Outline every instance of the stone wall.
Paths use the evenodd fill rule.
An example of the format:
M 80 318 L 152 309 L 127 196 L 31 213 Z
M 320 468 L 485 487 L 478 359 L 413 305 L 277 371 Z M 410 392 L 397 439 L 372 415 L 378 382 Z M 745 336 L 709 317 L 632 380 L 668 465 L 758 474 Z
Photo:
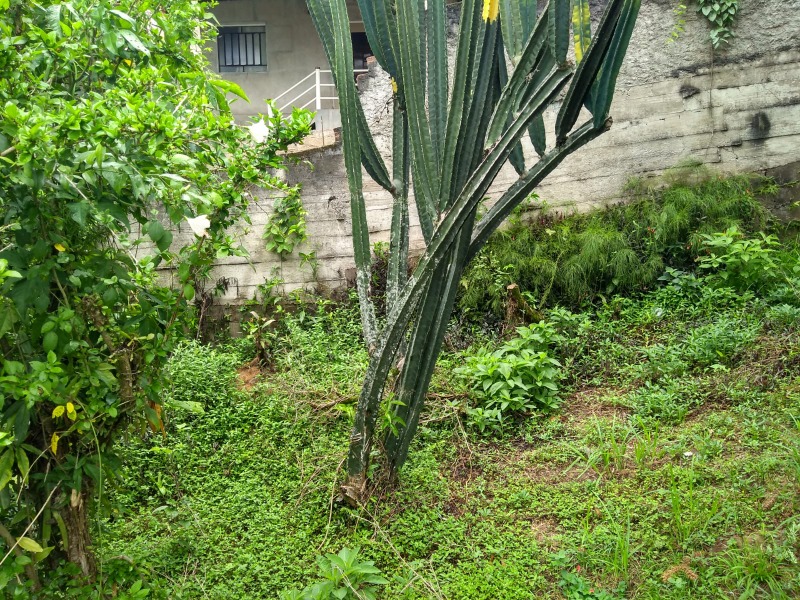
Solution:
M 615 123 L 611 131 L 567 159 L 537 190 L 549 206 L 581 211 L 624 198 L 624 186 L 632 177 L 653 178 L 683 161 L 696 160 L 724 172 L 767 171 L 778 169 L 789 179 L 800 179 L 797 166 L 800 159 L 800 0 L 751 0 L 743 3 L 735 38 L 729 48 L 712 53 L 706 24 L 690 10 L 685 31 L 676 43 L 667 42 L 674 23 L 673 0 L 645 0 L 627 59 L 620 77 L 612 114 Z M 308 215 L 308 241 L 299 251 L 316 253 L 318 264 L 315 274 L 295 256 L 283 264 L 264 250 L 261 235 L 272 204 L 266 193 L 254 204 L 252 228 L 241 233 L 251 261 L 231 260 L 220 264 L 216 274 L 233 282 L 223 301 L 235 303 L 252 297 L 256 287 L 274 272 L 284 279 L 286 290 L 308 287 L 334 288 L 345 284 L 353 268 L 347 183 L 339 146 L 309 152 L 304 158 L 308 163 L 291 169 L 290 179 L 301 182 Z M 388 149 L 391 124 L 389 83 L 386 74 L 376 67 L 358 81 L 370 124 L 381 150 Z M 388 241 L 391 198 L 371 182 L 365 191 L 372 241 Z M 517 178 L 512 169 L 502 171 L 491 190 L 494 195 L 503 191 Z M 419 252 L 422 243 L 416 227 L 412 245 Z M 545 116 L 551 127 L 557 107 Z

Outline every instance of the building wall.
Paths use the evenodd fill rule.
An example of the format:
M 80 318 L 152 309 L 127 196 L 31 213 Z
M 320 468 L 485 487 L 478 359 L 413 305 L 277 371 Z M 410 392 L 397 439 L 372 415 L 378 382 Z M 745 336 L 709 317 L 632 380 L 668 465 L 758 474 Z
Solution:
M 321 43 L 314 28 L 304 0 L 223 0 L 212 11 L 221 26 L 266 25 L 266 40 L 267 68 L 264 72 L 221 73 L 222 77 L 240 85 L 250 100 L 249 104 L 238 99 L 233 103 L 233 112 L 239 122 L 248 122 L 251 116 L 265 112 L 263 100 L 277 98 L 319 67 L 325 71 L 330 68 Z M 326 129 L 332 129 L 341 125 L 337 102 L 326 101 L 317 115 L 317 126 Z M 314 84 L 313 77 L 278 100 L 279 107 L 287 103 L 294 97 Z M 364 31 L 353 0 L 349 0 L 352 31 Z M 214 41 L 208 51 L 212 68 L 219 73 L 217 45 Z M 323 96 L 336 96 L 333 87 L 325 87 Z M 322 84 L 331 84 L 332 80 L 329 74 L 322 73 Z M 304 104 L 314 97 L 307 94 L 298 103 Z
M 752 0 L 743 4 L 737 36 L 728 50 L 711 52 L 707 26 L 690 11 L 683 36 L 676 43 L 667 43 L 673 25 L 672 0 L 644 1 L 625 67 L 621 73 L 612 113 L 615 122 L 612 130 L 571 156 L 540 186 L 538 193 L 550 206 L 568 210 L 585 210 L 625 198 L 624 186 L 632 177 L 654 178 L 684 161 L 696 160 L 726 172 L 782 172 L 785 179 L 800 179 L 800 0 Z M 307 164 L 292 168 L 290 178 L 303 184 L 303 200 L 308 210 L 308 240 L 299 251 L 316 252 L 318 267 L 316 274 L 295 255 L 283 263 L 263 249 L 262 231 L 271 209 L 271 200 L 263 191 L 253 208 L 253 226 L 241 236 L 251 255 L 249 263 L 234 259 L 220 265 L 215 276 L 228 278 L 233 283 L 222 302 L 238 303 L 252 297 L 256 287 L 274 272 L 285 280 L 285 290 L 316 287 L 333 288 L 346 284 L 353 267 L 347 182 L 340 148 L 336 146 L 307 153 Z M 380 149 L 388 149 L 392 120 L 386 106 L 391 94 L 387 75 L 377 67 L 359 81 L 361 97 Z M 370 181 L 365 192 L 372 241 L 388 241 L 392 199 Z M 492 189 L 493 196 L 503 192 L 517 177 L 510 168 L 500 173 Z M 414 227 L 412 245 L 418 252 L 423 248 L 418 229 Z M 545 115 L 551 128 L 557 106 Z

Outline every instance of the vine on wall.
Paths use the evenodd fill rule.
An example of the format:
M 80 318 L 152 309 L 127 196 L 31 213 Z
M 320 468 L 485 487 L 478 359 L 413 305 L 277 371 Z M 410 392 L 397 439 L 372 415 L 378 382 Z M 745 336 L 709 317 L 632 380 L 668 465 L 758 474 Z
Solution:
M 719 47 L 723 44 L 728 44 L 734 35 L 732 30 L 739 8 L 738 0 L 698 0 L 698 12 L 708 20 L 711 26 L 710 38 L 715 49 Z
M 298 188 L 294 188 L 285 197 L 279 198 L 275 201 L 273 213 L 266 226 L 263 238 L 266 242 L 266 249 L 279 255 L 282 260 L 291 253 L 295 247 L 307 239 L 306 230 L 306 213 L 301 200 Z
M 733 29 L 739 9 L 739 0 L 697 0 L 697 12 L 707 19 L 711 27 L 710 36 L 713 48 L 716 49 L 729 42 L 734 36 Z M 679 1 L 672 11 L 676 17 L 676 22 L 670 35 L 670 41 L 676 41 L 685 30 L 685 16 L 688 9 L 687 4 Z

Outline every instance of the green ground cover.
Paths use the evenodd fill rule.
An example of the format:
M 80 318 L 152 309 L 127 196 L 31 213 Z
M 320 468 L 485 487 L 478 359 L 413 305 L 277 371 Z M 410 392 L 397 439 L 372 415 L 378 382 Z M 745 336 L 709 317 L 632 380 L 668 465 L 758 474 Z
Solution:
M 791 598 L 800 595 L 800 309 L 796 249 L 753 234 L 746 238 L 731 232 L 705 238 L 699 264 L 716 263 L 694 273 L 670 267 L 662 281 L 630 296 L 603 295 L 581 309 L 543 308 L 544 325 L 499 331 L 480 318 L 454 323 L 435 375 L 421 429 L 398 484 L 359 509 L 341 506 L 338 494 L 354 403 L 367 360 L 354 307 L 327 305 L 281 316 L 284 333 L 274 342 L 271 371 L 251 380 L 252 346 L 240 340 L 216 348 L 188 343 L 171 359 L 172 404 L 202 403 L 203 414 L 174 409 L 165 434 L 131 435 L 125 449 L 126 465 L 96 531 L 105 570 L 139 578 L 152 597 L 188 598 L 369 597 L 372 589 L 382 598 Z M 545 353 L 559 362 L 556 394 L 542 407 L 490 404 L 478 393 L 468 367 L 497 350 L 508 347 Z M 288 594 L 320 580 L 318 555 L 359 548 L 357 561 L 372 561 L 383 577 L 346 596 Z M 511 387 L 517 370 L 502 384 Z

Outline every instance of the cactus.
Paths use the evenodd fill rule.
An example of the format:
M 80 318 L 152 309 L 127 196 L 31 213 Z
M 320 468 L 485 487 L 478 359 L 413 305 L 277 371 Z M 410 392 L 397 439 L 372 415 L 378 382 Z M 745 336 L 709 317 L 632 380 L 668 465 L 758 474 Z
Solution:
M 343 488 L 346 497 L 354 501 L 363 499 L 380 406 L 392 365 L 401 365 L 391 404 L 398 424 L 383 441 L 392 475 L 402 467 L 416 428 L 464 268 L 511 211 L 568 155 L 600 135 L 612 125 L 609 113 L 615 85 L 642 0 L 610 0 L 594 36 L 591 32 L 587 0 L 552 0 L 538 17 L 535 0 L 463 0 L 454 72 L 450 80 L 446 54 L 445 0 L 358 0 L 368 39 L 377 60 L 393 79 L 393 156 L 391 177 L 369 131 L 352 77 L 352 53 L 346 0 L 306 0 L 331 65 L 340 100 L 343 126 L 343 149 L 350 192 L 359 305 L 370 361 L 358 403 L 347 462 L 348 479 Z M 369 238 L 362 184 L 362 168 L 393 197 L 386 321 L 379 329 L 368 293 L 370 278 Z M 509 161 L 520 176 L 479 220 L 475 213 L 497 173 Z M 426 248 L 411 276 L 407 274 L 410 186 Z M 561 102 L 549 150 L 542 114 L 559 97 Z M 526 133 L 540 157 L 537 163 L 526 165 L 520 144 Z M 583 125 L 575 126 L 584 106 L 592 115 Z M 571 42 L 576 50 L 577 66 L 568 59 Z

